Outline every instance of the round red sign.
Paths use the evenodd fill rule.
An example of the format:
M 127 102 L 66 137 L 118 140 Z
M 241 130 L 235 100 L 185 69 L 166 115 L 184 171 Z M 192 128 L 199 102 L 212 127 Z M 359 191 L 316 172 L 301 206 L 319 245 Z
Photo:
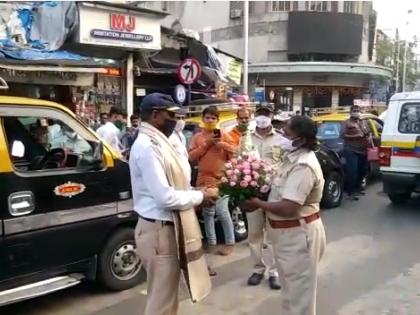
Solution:
M 201 74 L 201 68 L 200 64 L 197 59 L 192 58 L 188 58 L 183 61 L 182 62 L 178 67 L 177 72 L 179 80 L 182 84 L 186 84 L 187 85 L 192 84 L 197 81 Z

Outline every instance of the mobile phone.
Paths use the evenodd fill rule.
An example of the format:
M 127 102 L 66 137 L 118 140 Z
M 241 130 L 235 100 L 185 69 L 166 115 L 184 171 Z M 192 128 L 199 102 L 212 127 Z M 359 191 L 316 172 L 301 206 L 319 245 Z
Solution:
M 213 132 L 215 138 L 221 138 L 221 133 L 220 129 L 214 129 Z

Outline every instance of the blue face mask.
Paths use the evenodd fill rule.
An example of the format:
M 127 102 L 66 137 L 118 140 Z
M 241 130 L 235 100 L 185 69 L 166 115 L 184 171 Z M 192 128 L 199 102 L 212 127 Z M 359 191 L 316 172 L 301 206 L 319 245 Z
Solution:
M 281 135 L 280 138 L 279 145 L 281 149 L 282 150 L 286 152 L 290 152 L 294 150 L 296 148 L 293 145 L 293 141 Z

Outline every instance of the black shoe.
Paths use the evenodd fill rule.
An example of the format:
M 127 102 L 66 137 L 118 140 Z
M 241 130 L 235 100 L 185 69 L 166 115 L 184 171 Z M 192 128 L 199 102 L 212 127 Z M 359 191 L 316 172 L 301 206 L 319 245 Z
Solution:
M 270 276 L 268 280 L 269 282 L 270 288 L 273 290 L 280 290 L 281 288 L 281 286 L 279 282 L 279 278 L 276 276 Z
M 352 201 L 358 201 L 359 199 L 359 197 L 355 194 L 349 194 L 348 197 L 349 200 Z
M 253 286 L 259 285 L 263 279 L 264 278 L 264 274 L 254 273 L 249 277 L 248 281 L 248 285 Z

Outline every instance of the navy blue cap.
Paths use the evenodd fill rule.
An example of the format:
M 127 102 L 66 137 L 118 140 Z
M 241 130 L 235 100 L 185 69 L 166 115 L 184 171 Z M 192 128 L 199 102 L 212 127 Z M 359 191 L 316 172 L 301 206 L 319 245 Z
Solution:
M 169 95 L 161 93 L 151 93 L 144 97 L 140 105 L 140 110 L 142 111 L 153 110 L 165 110 L 169 111 L 176 112 L 180 109 L 175 103 L 172 97 Z
M 274 113 L 274 105 L 270 103 L 265 102 L 258 104 L 256 107 L 256 112 L 260 111 L 261 110 L 266 110 L 272 113 Z

